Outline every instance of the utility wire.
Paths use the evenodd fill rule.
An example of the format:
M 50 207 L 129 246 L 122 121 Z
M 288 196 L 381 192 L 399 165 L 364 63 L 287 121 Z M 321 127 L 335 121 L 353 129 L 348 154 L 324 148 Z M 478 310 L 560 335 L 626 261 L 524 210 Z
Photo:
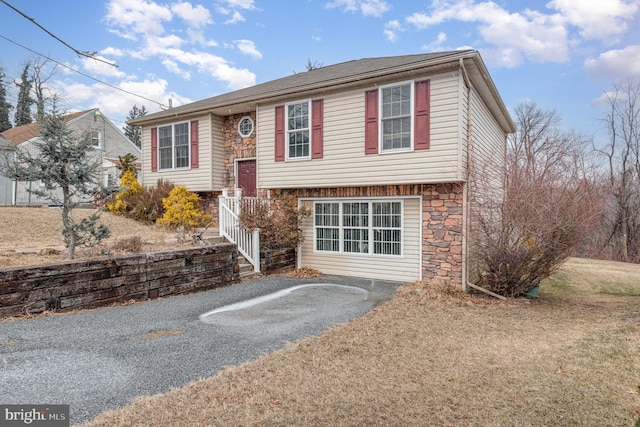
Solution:
M 33 50 L 6 37 L 0 34 L 0 38 L 29 51 L 44 58 L 53 62 L 69 70 L 102 84 L 117 90 L 128 94 L 151 102 L 158 105 L 161 109 L 165 110 L 169 108 L 160 102 L 135 93 L 121 88 L 106 82 L 100 80 L 94 77 L 84 73 L 56 60 L 51 58 L 48 56 Z
M 43 26 L 36 22 L 35 19 L 30 17 L 21 11 L 4 0 L 0 0 L 3 3 L 25 18 L 30 21 L 52 37 L 70 49 L 78 55 L 93 59 L 95 60 L 117 68 L 119 66 L 116 64 L 96 57 L 97 52 L 81 51 L 73 47 L 52 33 Z

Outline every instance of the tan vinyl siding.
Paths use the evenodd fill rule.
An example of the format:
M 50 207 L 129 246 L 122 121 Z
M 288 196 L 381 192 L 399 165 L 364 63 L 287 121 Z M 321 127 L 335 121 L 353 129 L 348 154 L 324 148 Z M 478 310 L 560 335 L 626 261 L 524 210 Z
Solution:
M 156 172 L 152 172 L 151 167 L 151 127 L 144 127 L 142 131 L 143 163 L 143 185 L 155 186 L 158 179 L 163 179 L 171 182 L 177 185 L 184 185 L 191 191 L 211 191 L 220 188 L 212 188 L 212 157 L 211 143 L 212 139 L 211 135 L 211 121 L 209 116 L 200 116 L 198 117 L 163 123 L 159 125 L 154 125 L 153 127 L 164 126 L 172 124 L 195 120 L 199 121 L 198 128 L 199 168 L 188 168 L 172 170 L 159 170 Z
M 469 134 L 468 130 L 469 110 L 470 107 L 468 103 L 469 94 L 469 90 L 464 81 L 462 74 L 459 74 L 459 85 L 460 89 L 459 94 L 459 107 L 460 105 L 459 113 L 459 136 L 460 140 L 459 161 L 459 174 L 460 180 L 467 180 L 467 164 L 468 142 L 468 138 Z
M 260 166 L 257 185 L 261 188 L 282 188 L 356 186 L 449 182 L 458 180 L 459 174 L 459 84 L 457 75 L 444 74 L 430 77 L 431 81 L 431 148 L 427 150 L 371 155 L 364 155 L 364 93 L 368 88 L 324 96 L 324 155 L 322 159 L 274 162 L 274 104 L 258 106 L 258 162 Z M 317 96 L 312 99 L 322 98 Z
M 314 252 L 314 237 L 313 216 L 306 219 L 303 224 L 304 239 L 299 256 L 299 266 L 316 269 L 325 274 L 339 275 L 406 282 L 419 280 L 421 273 L 421 202 L 419 197 L 400 199 L 396 198 L 374 199 L 324 199 L 304 200 L 303 204 L 313 210 L 313 201 L 334 201 L 343 202 L 350 201 L 377 200 L 392 201 L 403 200 L 403 225 L 402 244 L 403 256 L 362 255 L 337 254 Z
M 471 145 L 470 150 L 471 178 L 481 192 L 483 187 L 489 187 L 500 190 L 504 184 L 504 173 L 506 149 L 506 134 L 501 128 L 482 100 L 473 89 L 471 95 Z
M 224 159 L 225 153 L 224 130 L 224 117 L 210 115 L 211 125 L 209 135 L 212 141 L 211 158 L 211 165 L 210 169 L 212 180 L 212 190 L 221 190 L 224 186 L 224 176 L 225 166 Z

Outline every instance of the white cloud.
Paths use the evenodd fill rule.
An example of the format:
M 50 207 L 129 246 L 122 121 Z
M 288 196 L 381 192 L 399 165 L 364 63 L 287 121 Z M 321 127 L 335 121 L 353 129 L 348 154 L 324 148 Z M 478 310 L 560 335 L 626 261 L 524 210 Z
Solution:
M 101 61 L 95 59 L 83 57 L 80 60 L 82 68 L 87 72 L 92 75 L 97 75 L 106 77 L 119 78 L 125 78 L 127 74 L 123 72 L 117 67 L 113 66 Z M 103 60 L 110 62 L 109 60 L 97 54 L 95 58 Z
M 202 6 L 179 0 L 168 8 L 157 4 L 150 0 L 110 0 L 107 7 L 106 21 L 115 28 L 111 31 L 123 34 L 137 33 L 142 40 L 138 46 L 123 51 L 129 58 L 143 60 L 156 59 L 170 72 L 188 80 L 192 78 L 195 72 L 205 74 L 223 82 L 231 89 L 237 89 L 255 84 L 255 74 L 247 70 L 232 66 L 224 58 L 205 52 L 192 49 L 190 45 L 197 43 L 207 47 L 217 46 L 216 41 L 207 41 L 200 29 L 212 21 L 209 11 Z M 218 9 L 222 9 L 233 16 L 236 12 L 256 9 L 252 0 L 225 0 L 218 3 Z M 233 44 L 242 54 L 261 59 L 262 55 L 251 40 L 238 40 Z M 173 14 L 186 22 L 186 28 L 180 29 L 179 22 L 174 22 L 170 32 L 165 32 L 163 24 L 172 20 Z
M 561 16 L 557 14 L 550 15 L 526 9 L 521 13 L 511 13 L 491 1 L 486 1 L 477 3 L 472 0 L 459 0 L 454 2 L 445 2 L 435 1 L 433 10 L 430 14 L 420 13 L 414 13 L 406 18 L 407 22 L 420 30 L 429 28 L 451 20 L 478 24 L 478 31 L 485 42 L 494 46 L 499 55 L 493 55 L 494 59 L 499 59 L 499 64 L 506 66 L 516 66 L 522 64 L 525 58 L 535 62 L 566 62 L 569 58 L 568 34 Z
M 167 105 L 169 97 L 173 100 L 174 106 L 181 105 L 192 101 L 173 92 L 167 92 L 168 83 L 165 79 L 149 78 L 141 81 L 129 81 L 121 82 L 118 86 L 120 91 L 98 83 L 89 84 L 69 83 L 62 81 L 56 81 L 51 84 L 58 93 L 64 93 L 66 104 L 73 105 L 75 109 L 84 110 L 98 107 L 110 119 L 115 122 L 116 126 L 123 125 L 126 117 L 126 113 L 135 104 L 139 106 L 144 105 L 150 113 L 161 110 L 157 102 Z M 144 94 L 145 98 L 141 98 L 131 93 Z
M 222 0 L 221 3 L 225 4 L 229 7 L 232 8 L 236 8 L 246 10 L 253 10 L 255 9 L 254 0 Z
M 233 11 L 231 15 L 231 18 L 226 21 L 225 20 L 225 24 L 234 24 L 240 22 L 245 22 L 246 20 L 242 14 L 238 11 Z
M 383 15 L 391 9 L 390 5 L 384 0 L 334 0 L 325 4 L 325 8 L 341 8 L 346 12 L 360 12 L 365 16 L 370 16 L 379 17 Z
M 256 77 L 255 74 L 246 69 L 241 69 L 233 67 L 223 58 L 206 52 L 196 51 L 186 51 L 178 49 L 168 49 L 164 52 L 167 59 L 174 62 L 177 68 L 181 63 L 183 66 L 196 67 L 199 72 L 207 74 L 226 83 L 230 89 L 238 89 L 254 85 Z
M 150 1 L 144 0 L 110 0 L 107 6 L 107 13 L 105 18 L 107 22 L 121 28 L 112 30 L 118 34 L 124 34 L 126 38 L 132 38 L 131 33 L 140 34 L 161 34 L 164 32 L 163 21 L 170 21 L 172 17 L 171 11 L 166 7 Z
M 255 10 L 254 0 L 222 0 L 217 4 L 215 8 L 217 13 L 224 15 L 228 15 L 232 16 L 224 23 L 227 24 L 232 24 L 240 22 L 244 22 L 246 20 L 241 11 L 248 11 Z
M 162 62 L 162 63 L 168 71 L 172 73 L 180 76 L 186 80 L 190 80 L 191 78 L 191 73 L 188 71 L 181 69 L 177 62 L 171 59 L 166 58 Z
M 236 46 L 240 52 L 248 56 L 258 59 L 262 58 L 262 54 L 256 47 L 254 42 L 250 40 L 242 39 L 244 40 L 236 40 L 235 42 Z
M 387 40 L 393 43 L 399 40 L 399 34 L 397 33 L 404 31 L 399 21 L 397 20 L 393 20 L 386 23 L 385 27 L 383 32 Z
M 449 50 L 451 49 L 444 48 L 443 45 L 446 40 L 447 40 L 447 36 L 445 32 L 440 32 L 437 36 L 436 40 L 422 46 L 422 49 L 426 51 L 432 52 Z
M 107 56 L 120 57 L 124 56 L 126 53 L 125 51 L 119 48 L 112 47 L 108 47 L 102 50 L 101 49 L 100 54 Z
M 386 1 L 382 0 L 371 0 L 367 1 L 361 1 L 360 6 L 363 16 L 370 16 L 379 17 L 383 15 L 390 10 L 390 6 Z
M 637 22 L 634 17 L 639 8 L 637 1 L 612 0 L 602 1 L 567 0 L 552 0 L 546 6 L 556 10 L 566 19 L 567 23 L 579 28 L 581 36 L 586 39 L 608 39 L 622 34 L 627 31 L 629 22 L 633 23 Z
M 602 53 L 596 58 L 590 58 L 585 61 L 585 68 L 589 74 L 595 77 L 606 77 L 612 80 L 629 77 L 640 77 L 640 45 L 631 45 L 622 49 L 612 50 Z
M 184 20 L 193 28 L 199 28 L 213 22 L 209 10 L 201 5 L 194 6 L 190 3 L 186 2 L 182 2 L 171 5 L 171 11 Z

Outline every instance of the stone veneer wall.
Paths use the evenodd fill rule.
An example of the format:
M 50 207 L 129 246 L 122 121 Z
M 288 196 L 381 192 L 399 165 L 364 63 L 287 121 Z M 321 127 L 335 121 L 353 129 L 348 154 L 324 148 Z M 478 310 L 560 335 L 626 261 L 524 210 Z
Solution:
M 365 197 L 421 196 L 423 221 L 422 228 L 422 266 L 423 280 L 436 280 L 462 289 L 463 279 L 463 184 L 451 184 L 422 184 L 383 186 L 282 190 L 300 197 L 308 197 L 313 198 L 330 197 L 334 198 Z M 270 193 L 273 198 L 277 198 L 281 191 L 277 190 Z
M 224 126 L 224 177 L 225 187 L 231 191 L 235 188 L 235 159 L 256 158 L 256 133 L 255 129 L 256 117 L 255 111 L 247 113 L 231 115 L 225 117 Z M 202 201 L 204 210 L 208 214 L 217 219 L 219 214 L 218 197 L 222 194 L 220 190 L 213 192 L 202 192 L 198 193 Z M 238 131 L 238 123 L 244 116 L 249 116 L 254 122 L 254 130 L 249 137 L 243 138 Z
M 255 131 L 256 115 L 254 111 L 249 113 L 232 115 L 225 117 L 224 128 L 224 145 L 225 151 L 224 155 L 225 173 L 225 186 L 230 189 L 235 188 L 235 159 L 256 158 L 256 129 Z M 249 116 L 254 122 L 254 130 L 249 137 L 243 138 L 238 131 L 238 123 L 244 116 Z

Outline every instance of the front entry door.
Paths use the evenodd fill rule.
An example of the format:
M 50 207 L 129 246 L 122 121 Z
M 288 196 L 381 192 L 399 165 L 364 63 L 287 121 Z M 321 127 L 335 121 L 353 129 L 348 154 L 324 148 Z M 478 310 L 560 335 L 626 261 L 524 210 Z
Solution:
M 256 160 L 244 160 L 236 162 L 237 170 L 237 187 L 242 189 L 243 196 L 250 197 L 256 197 L 257 194 L 256 189 Z

